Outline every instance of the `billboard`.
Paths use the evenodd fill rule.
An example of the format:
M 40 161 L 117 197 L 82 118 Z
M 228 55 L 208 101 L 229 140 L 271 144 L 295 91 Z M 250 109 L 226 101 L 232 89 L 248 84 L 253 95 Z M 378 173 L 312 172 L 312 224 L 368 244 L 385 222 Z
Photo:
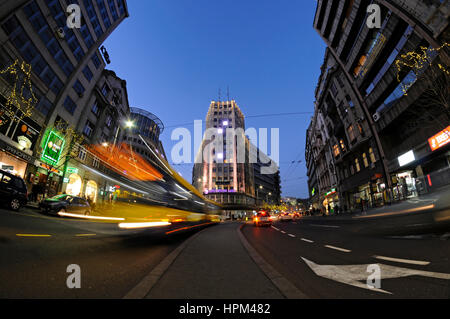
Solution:
M 51 165 L 57 165 L 60 159 L 65 143 L 65 139 L 61 137 L 53 131 L 51 131 L 48 136 L 43 148 L 44 148 L 41 159 L 45 162 Z
M 434 136 L 429 139 L 428 141 L 432 151 L 434 151 L 440 148 L 449 143 L 450 143 L 450 126 L 448 126 L 448 127 Z

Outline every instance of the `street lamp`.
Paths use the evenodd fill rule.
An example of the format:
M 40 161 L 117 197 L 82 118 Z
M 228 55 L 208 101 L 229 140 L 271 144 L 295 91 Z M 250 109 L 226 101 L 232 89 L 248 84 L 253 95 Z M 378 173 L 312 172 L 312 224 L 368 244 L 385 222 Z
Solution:
M 134 122 L 130 120 L 127 120 L 125 123 L 125 128 L 133 128 L 134 126 Z M 115 146 L 117 141 L 118 134 L 120 129 L 120 125 L 118 125 L 115 135 L 113 146 Z
M 261 189 L 262 191 L 263 187 L 261 184 L 258 189 L 257 187 L 256 194 L 257 192 L 256 196 L 257 194 L 256 201 L 257 202 L 259 198 L 259 189 Z

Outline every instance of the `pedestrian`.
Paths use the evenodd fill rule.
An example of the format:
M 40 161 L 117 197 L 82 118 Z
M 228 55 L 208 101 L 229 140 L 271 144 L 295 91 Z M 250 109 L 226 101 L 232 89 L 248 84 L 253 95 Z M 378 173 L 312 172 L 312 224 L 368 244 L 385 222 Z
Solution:
M 335 211 L 338 216 L 340 212 L 340 208 L 338 204 L 335 206 Z

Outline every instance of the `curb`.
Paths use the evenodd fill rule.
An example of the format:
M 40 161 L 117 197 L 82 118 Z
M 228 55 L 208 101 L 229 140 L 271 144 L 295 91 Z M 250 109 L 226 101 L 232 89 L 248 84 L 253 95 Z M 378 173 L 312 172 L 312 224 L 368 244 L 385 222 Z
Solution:
M 276 270 L 272 266 L 266 262 L 262 256 L 251 246 L 245 237 L 242 233 L 242 229 L 247 224 L 242 224 L 237 230 L 240 239 L 243 245 L 246 249 L 251 257 L 257 265 L 274 285 L 278 288 L 281 293 L 288 299 L 309 299 L 309 298 Z
M 168 269 L 179 255 L 186 247 L 189 243 L 199 236 L 203 232 L 210 227 L 207 227 L 196 233 L 186 240 L 180 245 L 161 261 L 158 265 L 154 267 L 152 271 L 147 275 L 133 288 L 121 299 L 144 299 L 145 297 Z

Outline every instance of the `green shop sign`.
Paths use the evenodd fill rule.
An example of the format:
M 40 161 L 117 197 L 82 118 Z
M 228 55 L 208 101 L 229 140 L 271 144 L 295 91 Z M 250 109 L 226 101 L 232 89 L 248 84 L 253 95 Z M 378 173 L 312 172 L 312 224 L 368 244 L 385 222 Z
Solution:
M 67 168 L 67 173 L 70 174 L 78 174 L 79 171 L 78 168 L 74 168 L 71 167 Z
M 41 159 L 45 162 L 51 165 L 55 165 L 59 162 L 65 143 L 65 139 L 61 137 L 53 131 L 51 131 L 48 136 L 46 141 Z

